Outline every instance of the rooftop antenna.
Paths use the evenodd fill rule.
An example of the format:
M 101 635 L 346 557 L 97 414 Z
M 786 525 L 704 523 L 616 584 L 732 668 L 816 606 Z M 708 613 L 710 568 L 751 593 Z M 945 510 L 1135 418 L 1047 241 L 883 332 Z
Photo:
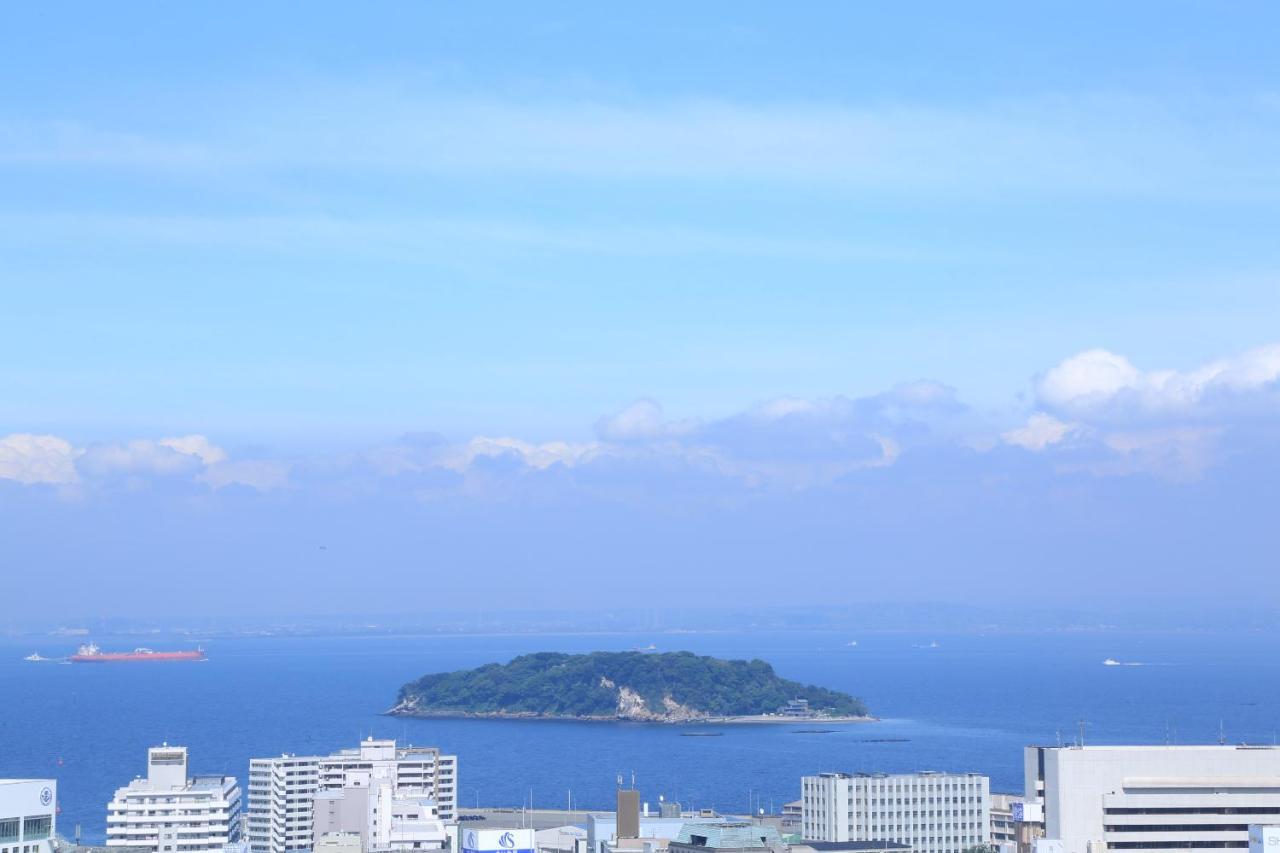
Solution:
M 1078 730 L 1079 730 L 1077 746 L 1083 748 L 1085 744 L 1085 732 L 1086 720 L 1081 719 L 1077 721 L 1078 723 Z

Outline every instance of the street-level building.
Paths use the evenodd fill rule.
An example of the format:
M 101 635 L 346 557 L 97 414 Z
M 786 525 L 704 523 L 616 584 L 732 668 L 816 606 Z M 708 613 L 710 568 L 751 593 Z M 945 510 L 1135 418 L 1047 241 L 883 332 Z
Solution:
M 1280 749 L 1270 746 L 1205 745 L 1201 746 L 1106 746 L 1028 747 L 1023 757 L 1027 798 L 1042 790 L 1045 839 L 1061 843 L 1063 853 L 1098 853 L 1102 851 L 1154 853 L 1192 853 L 1204 850 L 1242 850 L 1248 847 L 1250 824 L 1280 824 Z
M 240 792 L 235 777 L 216 775 L 188 776 L 188 749 L 166 745 L 148 749 L 147 777 L 138 777 L 128 785 L 118 789 L 107 808 L 107 846 L 144 848 L 159 853 L 221 853 L 226 845 L 239 840 Z
M 962 853 L 972 847 L 990 843 L 990 798 L 988 777 L 974 773 L 956 774 L 933 772 L 907 774 L 867 774 L 825 773 L 802 778 L 802 835 L 806 841 L 842 842 L 853 841 L 893 841 L 908 845 L 917 853 Z
M 51 853 L 56 830 L 57 786 L 55 780 L 43 779 L 0 779 L 0 853 Z

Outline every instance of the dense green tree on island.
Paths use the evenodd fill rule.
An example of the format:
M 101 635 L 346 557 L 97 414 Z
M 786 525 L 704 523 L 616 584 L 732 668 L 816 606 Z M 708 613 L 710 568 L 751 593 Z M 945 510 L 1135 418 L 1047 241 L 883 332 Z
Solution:
M 428 713 L 505 713 L 556 716 L 608 717 L 617 714 L 619 690 L 624 687 L 640 696 L 649 710 L 661 714 L 667 697 L 685 708 L 713 716 L 735 716 L 774 713 L 792 699 L 806 699 L 813 710 L 841 716 L 860 716 L 868 713 L 863 701 L 847 694 L 783 679 L 764 661 L 723 660 L 684 652 L 653 654 L 637 652 L 577 654 L 541 653 L 519 656 L 507 664 L 491 664 L 470 670 L 427 675 L 401 688 L 399 703 L 412 703 L 416 711 Z

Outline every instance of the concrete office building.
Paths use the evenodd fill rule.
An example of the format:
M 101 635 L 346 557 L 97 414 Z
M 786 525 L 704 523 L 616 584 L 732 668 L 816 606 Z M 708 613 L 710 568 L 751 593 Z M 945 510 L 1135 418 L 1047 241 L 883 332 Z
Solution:
M 802 835 L 806 841 L 835 842 L 862 841 L 893 841 L 908 845 L 917 853 L 961 853 L 972 846 L 990 843 L 990 798 L 988 777 L 976 773 L 955 774 L 924 772 L 913 774 L 864 774 L 826 773 L 802 778 Z
M 990 818 L 991 828 L 990 843 L 997 845 L 1006 844 L 1015 844 L 1018 839 L 1017 828 L 1014 817 L 1014 805 L 1021 802 L 1022 798 L 1016 795 L 1000 793 L 991 793 Z
M 188 749 L 166 745 L 148 749 L 147 775 L 117 790 L 107 809 L 107 847 L 141 847 L 160 853 L 220 853 L 226 845 L 239 840 L 240 790 L 234 777 L 217 775 L 188 776 Z
M 55 780 L 33 779 L 0 779 L 0 853 L 51 853 L 56 830 L 57 788 Z
M 327 825 L 335 831 L 359 832 L 368 843 L 367 790 L 383 782 L 389 783 L 393 797 L 421 804 L 428 799 L 437 819 L 447 821 L 457 818 L 457 758 L 434 748 L 398 747 L 395 740 L 367 739 L 356 748 L 343 750 L 324 756 L 284 756 L 251 760 L 246 829 L 253 853 L 288 853 L 310 850 L 325 830 L 317 831 L 315 820 L 316 799 L 322 795 L 326 815 L 335 815 Z M 349 797 L 342 793 L 349 788 L 352 792 Z
M 1028 747 L 1024 755 L 1024 782 L 1028 799 L 1042 791 L 1045 839 L 1061 842 L 1063 853 L 1098 853 L 1102 851 L 1142 851 L 1146 853 L 1180 853 L 1208 849 L 1242 849 L 1248 847 L 1250 824 L 1280 824 L 1280 748 L 1214 745 L 1210 746 L 1136 746 Z

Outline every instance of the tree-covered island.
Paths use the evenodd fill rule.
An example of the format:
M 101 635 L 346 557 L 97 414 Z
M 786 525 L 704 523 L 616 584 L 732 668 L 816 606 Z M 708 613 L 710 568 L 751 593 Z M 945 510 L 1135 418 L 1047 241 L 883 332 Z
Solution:
M 852 695 L 781 678 L 764 660 L 725 660 L 689 653 L 597 652 L 588 654 L 537 653 L 520 656 L 505 664 L 490 664 L 473 669 L 427 675 L 402 687 L 396 705 L 387 713 L 408 716 L 534 718 L 668 722 L 774 722 L 792 720 L 854 721 L 871 719 L 864 703 Z M 782 715 L 790 702 L 791 716 Z

